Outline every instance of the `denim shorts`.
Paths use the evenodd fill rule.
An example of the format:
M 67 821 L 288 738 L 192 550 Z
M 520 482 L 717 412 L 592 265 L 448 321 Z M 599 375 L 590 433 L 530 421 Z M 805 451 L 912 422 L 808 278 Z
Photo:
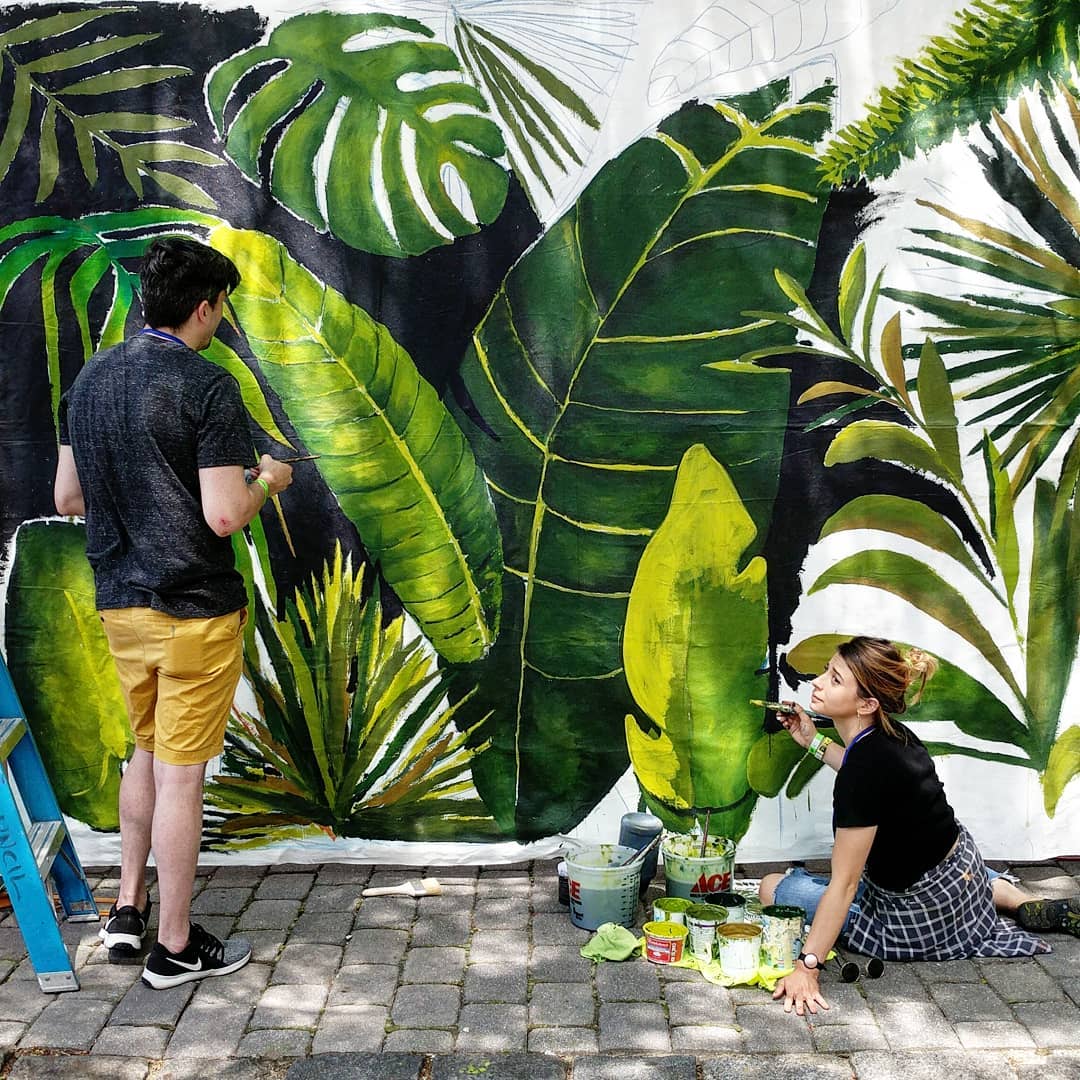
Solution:
M 812 922 L 821 899 L 830 880 L 829 876 L 811 875 L 802 866 L 789 869 L 781 881 L 777 884 L 774 895 L 774 903 L 802 908 L 806 913 L 806 922 Z M 840 933 L 848 931 L 852 913 L 858 912 L 865 892 L 865 885 L 860 880 L 855 897 Z M 987 867 L 987 874 L 990 881 L 1002 875 Z

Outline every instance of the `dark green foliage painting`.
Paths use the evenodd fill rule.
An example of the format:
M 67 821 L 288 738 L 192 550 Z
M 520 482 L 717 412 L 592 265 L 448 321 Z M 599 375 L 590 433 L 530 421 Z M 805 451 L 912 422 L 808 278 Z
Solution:
M 52 498 L 63 395 L 86 363 L 143 327 L 138 263 L 155 237 L 186 235 L 229 255 L 242 277 L 205 359 L 236 378 L 248 416 L 253 456 L 299 457 L 293 482 L 232 543 L 249 598 L 242 682 L 206 790 L 205 849 L 220 858 L 362 858 L 378 843 L 404 862 L 452 861 L 481 845 L 503 859 L 567 833 L 614 840 L 625 807 L 651 809 L 676 833 L 709 827 L 738 841 L 744 861 L 781 849 L 816 857 L 831 805 L 829 781 L 754 700 L 799 699 L 845 637 L 867 632 L 933 653 L 941 667 L 911 720 L 937 759 L 954 803 L 990 857 L 1074 854 L 1080 799 L 1080 490 L 1080 14 L 1066 0 L 805 0 L 773 10 L 747 0 L 667 6 L 656 0 L 382 0 L 368 5 L 6 4 L 0 13 L 0 645 L 66 815 L 114 857 L 118 786 L 132 738 L 98 616 L 82 521 L 58 517 Z M 1009 824 L 982 818 L 989 789 L 1029 810 Z

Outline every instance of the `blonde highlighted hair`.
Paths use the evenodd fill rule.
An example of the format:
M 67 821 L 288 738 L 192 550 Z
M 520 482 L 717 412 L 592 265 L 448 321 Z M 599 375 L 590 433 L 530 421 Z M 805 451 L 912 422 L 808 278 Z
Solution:
M 837 653 L 849 668 L 856 681 L 859 695 L 864 698 L 874 698 L 879 702 L 875 722 L 891 737 L 898 738 L 902 736 L 890 718 L 902 714 L 920 700 L 927 681 L 932 677 L 938 666 L 935 658 L 921 649 L 911 648 L 903 655 L 894 643 L 886 639 L 858 636 L 838 646 Z M 915 692 L 909 695 L 909 690 L 918 682 Z

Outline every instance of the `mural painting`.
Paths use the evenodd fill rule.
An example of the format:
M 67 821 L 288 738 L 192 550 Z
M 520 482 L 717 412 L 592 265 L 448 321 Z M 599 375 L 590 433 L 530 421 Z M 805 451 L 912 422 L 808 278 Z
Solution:
M 742 842 L 742 858 L 820 852 L 830 804 L 812 796 L 819 767 L 753 700 L 799 697 L 842 638 L 876 632 L 932 652 L 942 665 L 913 721 L 963 800 L 994 787 L 1020 815 L 982 845 L 990 857 L 1043 856 L 1080 851 L 1080 725 L 1076 724 L 1080 557 L 1080 17 L 1074 4 L 1014 0 L 930 8 L 923 0 L 811 0 L 661 4 L 652 0 L 404 0 L 281 15 L 181 4 L 8 6 L 0 9 L 0 309 L 6 349 L 0 372 L 0 614 L 3 651 L 65 811 L 104 852 L 118 851 L 117 786 L 132 740 L 97 617 L 81 522 L 58 518 L 51 501 L 59 398 L 84 362 L 141 326 L 137 261 L 155 236 L 188 234 L 229 255 L 243 276 L 207 358 L 239 380 L 257 451 L 298 458 L 296 481 L 233 544 L 250 593 L 243 683 L 208 795 L 204 848 L 234 859 L 372 857 L 371 842 L 442 844 L 443 859 L 497 856 L 581 828 L 615 831 L 616 808 L 648 807 L 679 832 L 710 827 Z

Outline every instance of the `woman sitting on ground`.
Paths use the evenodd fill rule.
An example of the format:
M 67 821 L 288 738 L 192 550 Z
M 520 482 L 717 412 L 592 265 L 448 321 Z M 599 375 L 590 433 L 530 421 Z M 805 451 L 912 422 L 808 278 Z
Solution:
M 831 878 L 810 876 L 802 867 L 764 877 L 759 890 L 762 903 L 802 907 L 812 924 L 794 971 L 779 982 L 773 997 L 785 999 L 785 1010 L 828 1007 L 818 985 L 820 966 L 839 937 L 854 951 L 888 960 L 945 960 L 966 957 L 1013 957 L 1051 951 L 1045 941 L 997 916 L 998 911 L 1015 916 L 1023 928 L 1066 930 L 1080 937 L 1080 900 L 1038 901 L 986 867 L 968 831 L 956 820 L 926 747 L 908 727 L 891 718 L 906 711 L 908 689 L 919 679 L 914 705 L 937 665 L 932 656 L 914 649 L 904 658 L 894 644 L 882 639 L 857 637 L 839 647 L 823 674 L 812 683 L 811 708 L 831 718 L 842 745 L 820 734 L 803 708 L 779 718 L 794 740 L 837 772 L 833 800 L 834 843 Z

